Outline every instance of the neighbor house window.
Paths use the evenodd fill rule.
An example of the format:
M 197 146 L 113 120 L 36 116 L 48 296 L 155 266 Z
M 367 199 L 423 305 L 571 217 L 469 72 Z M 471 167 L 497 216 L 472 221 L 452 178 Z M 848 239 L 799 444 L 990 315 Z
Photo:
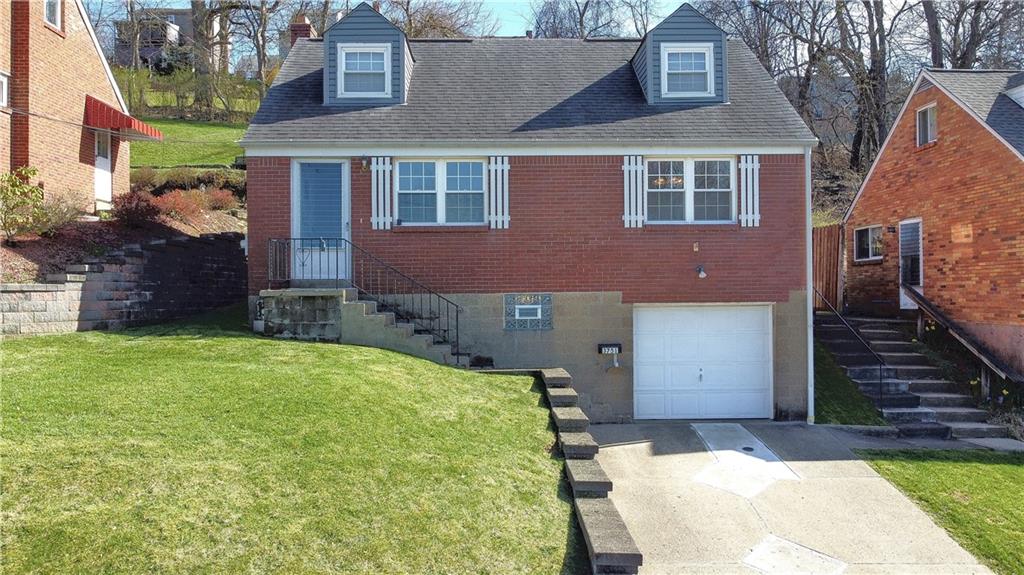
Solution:
M 1 72 L 0 73 L 0 107 L 9 107 L 10 105 L 9 92 L 10 76 Z
M 338 44 L 338 97 L 381 98 L 389 98 L 391 94 L 391 44 Z
M 398 161 L 397 166 L 398 216 L 399 224 L 484 224 L 485 205 L 484 160 L 431 160 L 427 161 Z
M 934 103 L 917 111 L 917 145 L 921 146 L 937 140 L 937 108 Z
M 714 68 L 713 45 L 706 43 L 661 43 L 662 97 L 698 97 L 715 95 L 713 72 Z
M 648 160 L 646 184 L 647 206 L 646 221 L 650 223 L 727 223 L 735 220 L 735 161 L 729 158 L 697 159 L 681 159 Z
M 855 230 L 855 260 L 860 261 L 881 259 L 883 246 L 882 233 L 882 226 L 872 226 Z
M 44 18 L 47 23 L 54 27 L 59 29 L 61 28 L 62 8 L 62 0 L 44 0 Z

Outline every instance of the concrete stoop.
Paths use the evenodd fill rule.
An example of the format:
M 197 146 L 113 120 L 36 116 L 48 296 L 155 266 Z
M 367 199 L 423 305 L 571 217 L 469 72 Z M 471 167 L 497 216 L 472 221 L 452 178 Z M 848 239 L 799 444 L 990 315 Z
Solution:
M 448 343 L 437 343 L 433 335 L 416 332 L 415 324 L 396 321 L 395 313 L 379 311 L 376 302 L 361 299 L 356 288 L 325 289 L 319 288 L 289 288 L 274 290 L 264 290 L 259 293 L 263 316 L 254 323 L 254 330 L 265 335 L 279 338 L 333 342 L 381 348 L 408 354 L 442 364 L 458 365 L 458 358 Z
M 543 382 L 558 436 L 558 444 L 565 458 L 566 474 L 573 492 L 574 509 L 587 546 L 592 572 L 596 574 L 614 573 L 637 574 L 643 557 L 617 509 L 607 495 L 613 488 L 612 482 L 595 458 L 599 446 L 588 431 L 589 419 L 577 406 L 578 396 L 572 388 L 572 377 L 564 368 L 541 369 L 538 374 Z
M 903 319 L 846 318 L 869 346 L 870 352 L 840 320 L 831 314 L 816 314 L 815 319 L 815 338 L 829 350 L 863 394 L 873 401 L 885 419 L 900 430 L 901 435 L 915 437 L 926 436 L 944 438 L 1007 437 L 1009 428 L 986 423 L 988 411 L 974 408 L 976 401 L 956 383 L 942 378 L 942 371 L 921 354 L 900 326 L 911 322 Z M 872 351 L 878 354 L 886 364 L 880 369 Z

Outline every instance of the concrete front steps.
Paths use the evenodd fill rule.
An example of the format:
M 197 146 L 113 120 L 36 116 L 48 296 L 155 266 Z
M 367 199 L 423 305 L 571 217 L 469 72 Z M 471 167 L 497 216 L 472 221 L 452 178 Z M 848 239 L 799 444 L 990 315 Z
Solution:
M 941 369 L 931 364 L 926 356 L 916 351 L 916 344 L 909 339 L 906 329 L 911 320 L 846 317 L 847 321 L 868 344 L 869 350 L 839 318 L 831 314 L 818 314 L 815 318 L 815 336 L 834 356 L 863 394 L 874 402 L 886 420 L 901 430 L 902 435 L 950 438 L 987 437 L 1004 437 L 1008 435 L 1007 427 L 985 423 L 990 413 L 976 407 L 975 399 L 954 382 L 944 379 Z M 878 356 L 885 363 L 881 367 L 878 362 Z
M 261 333 L 279 338 L 337 342 L 392 350 L 431 360 L 441 364 L 458 365 L 465 354 L 456 354 L 449 343 L 439 341 L 433 334 L 421 332 L 413 323 L 398 321 L 394 312 L 379 310 L 377 302 L 361 298 L 357 288 L 324 289 L 320 288 L 290 288 L 277 290 L 264 290 L 260 292 L 264 315 Z

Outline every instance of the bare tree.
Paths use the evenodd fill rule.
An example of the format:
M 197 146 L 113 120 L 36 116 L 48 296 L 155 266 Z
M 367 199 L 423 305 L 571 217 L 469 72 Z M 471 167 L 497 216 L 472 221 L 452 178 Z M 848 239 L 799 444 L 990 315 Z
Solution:
M 627 11 L 635 32 L 638 37 L 644 37 L 649 30 L 653 19 L 657 18 L 657 0 L 622 0 L 622 4 Z
M 618 11 L 618 3 L 614 0 L 538 0 L 531 7 L 535 33 L 538 37 L 559 38 L 589 38 L 612 37 L 619 35 L 621 28 Z
M 260 80 L 258 88 L 260 99 L 264 96 L 268 82 L 270 47 L 274 40 L 271 36 L 271 25 L 281 14 L 287 3 L 283 0 L 247 0 L 231 13 L 230 18 L 236 34 L 242 37 L 251 45 L 256 65 L 256 76 Z
M 1012 23 L 1024 13 L 1024 4 L 1014 0 L 995 2 L 987 0 L 962 0 L 939 2 L 932 0 L 922 0 L 921 5 L 927 29 L 927 42 L 933 67 L 972 68 L 982 62 L 984 51 L 994 51 L 1000 53 L 1013 28 Z
M 484 3 L 473 0 L 386 0 L 381 7 L 382 13 L 390 19 L 410 37 L 414 38 L 431 37 L 452 38 L 457 37 L 493 35 L 498 28 L 498 23 L 490 10 L 485 7 Z

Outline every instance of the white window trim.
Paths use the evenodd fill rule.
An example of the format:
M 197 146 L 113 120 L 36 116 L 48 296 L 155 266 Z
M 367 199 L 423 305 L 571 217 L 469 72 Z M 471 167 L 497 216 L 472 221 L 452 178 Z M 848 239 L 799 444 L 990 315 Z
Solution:
M 349 43 L 338 43 L 337 48 L 337 88 L 336 93 L 338 98 L 392 98 L 392 93 L 392 47 L 391 43 L 375 44 Z M 356 52 L 380 52 L 384 54 L 385 91 L 378 93 L 359 92 L 355 93 L 346 93 L 344 89 L 344 78 L 345 74 L 344 61 L 344 54 L 349 51 Z
M 937 102 L 932 102 L 924 106 L 917 108 L 915 112 L 915 137 L 916 147 L 921 147 L 934 142 L 938 140 L 938 135 Z M 929 132 L 929 139 L 925 142 L 920 142 L 920 113 L 926 110 L 934 110 L 935 118 L 935 133 Z
M 394 197 L 394 221 L 399 222 L 400 195 L 402 192 L 399 186 L 399 166 L 403 163 L 422 163 L 431 162 L 435 163 L 435 193 L 437 197 L 437 222 L 402 222 L 398 227 L 406 226 L 413 227 L 428 226 L 432 227 L 449 226 L 456 226 L 467 227 L 488 225 L 487 216 L 489 212 L 489 183 L 488 166 L 489 162 L 487 157 L 450 157 L 446 158 L 403 158 L 394 160 L 392 169 Z M 448 193 L 447 187 L 446 166 L 450 162 L 477 162 L 483 164 L 483 219 L 477 222 L 446 222 L 446 197 Z M 425 191 L 411 191 L 403 193 L 429 193 Z M 454 191 L 451 193 L 467 193 L 463 191 Z
M 0 107 L 10 107 L 10 76 L 8 73 L 0 71 Z
M 857 243 L 858 239 L 857 236 L 859 232 L 865 230 L 878 229 L 882 230 L 884 226 L 878 224 L 860 227 L 854 230 L 854 262 L 860 262 L 877 261 L 882 260 L 884 254 L 870 255 L 872 253 L 873 249 L 870 239 L 870 231 L 869 234 L 869 243 L 868 245 L 869 257 L 865 258 L 857 258 Z
M 646 167 L 650 162 L 659 161 L 669 161 L 684 162 L 684 187 L 686 220 L 651 220 L 645 212 L 644 217 L 644 225 L 710 225 L 733 224 L 738 222 L 737 214 L 738 206 L 736 157 L 666 157 L 648 156 L 644 158 L 645 176 L 647 172 Z M 694 220 L 695 208 L 694 200 L 695 184 L 695 161 L 729 161 L 730 167 L 731 219 L 727 220 Z M 648 189 L 649 178 L 644 177 L 643 192 L 645 200 L 649 191 L 660 191 Z
M 543 315 L 542 306 L 539 304 L 515 304 L 515 319 L 520 320 L 529 320 L 536 319 L 538 320 L 543 319 Z M 537 315 L 533 316 L 524 316 L 521 312 L 526 310 L 535 311 Z
M 43 11 L 44 21 L 51 26 L 61 31 L 62 21 L 63 4 L 64 0 L 56 0 L 57 5 L 56 16 L 56 22 L 50 21 L 47 16 L 46 4 L 48 0 L 44 0 L 43 7 Z
M 684 98 L 715 97 L 715 71 L 714 48 L 713 43 L 670 43 L 664 42 L 660 44 L 661 58 L 661 98 Z M 705 53 L 706 59 L 708 82 L 708 90 L 704 92 L 671 92 L 668 88 L 668 57 L 669 53 Z
M 112 153 L 112 142 L 111 133 L 101 130 L 94 133 L 94 155 L 97 159 L 101 157 L 110 161 Z M 106 143 L 106 155 L 101 155 L 100 151 L 101 143 Z

